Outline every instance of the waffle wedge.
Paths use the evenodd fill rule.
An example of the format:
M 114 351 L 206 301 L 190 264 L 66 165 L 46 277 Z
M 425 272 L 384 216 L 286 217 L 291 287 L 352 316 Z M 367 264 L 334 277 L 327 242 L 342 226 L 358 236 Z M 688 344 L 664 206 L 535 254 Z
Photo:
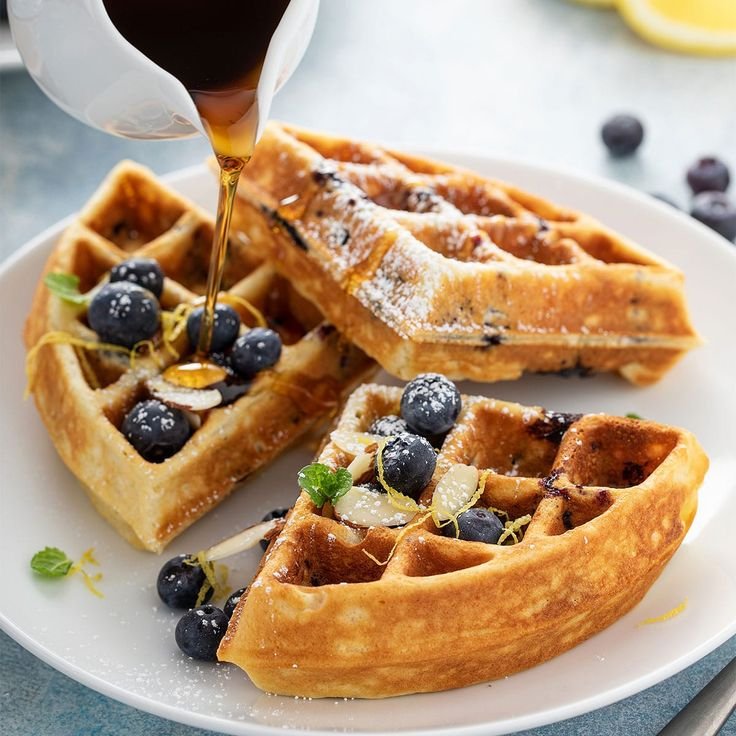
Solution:
M 419 500 L 429 505 L 439 482 L 458 463 L 487 471 L 477 506 L 496 508 L 512 519 L 531 515 L 522 539 L 508 546 L 443 537 L 433 519 L 419 515 L 404 528 L 360 527 L 337 519 L 339 505 L 317 509 L 306 492 L 300 495 L 279 536 L 271 544 L 255 579 L 236 609 L 217 656 L 243 668 L 257 686 L 276 693 L 314 697 L 380 697 L 453 688 L 502 677 L 537 664 L 566 651 L 617 620 L 643 597 L 681 542 L 695 514 L 698 490 L 709 462 L 694 437 L 686 431 L 650 422 L 603 415 L 566 415 L 480 397 L 463 397 L 463 410 L 441 446 L 433 478 Z M 352 395 L 319 460 L 334 468 L 350 466 L 359 450 L 346 450 L 345 437 L 366 431 L 376 417 L 399 413 L 400 389 L 365 384 Z
M 335 412 L 342 397 L 372 365 L 368 358 L 347 342 L 267 264 L 239 239 L 232 239 L 224 278 L 222 299 L 237 297 L 242 301 L 233 303 L 245 324 L 252 324 L 252 315 L 241 306 L 243 299 L 258 308 L 285 343 L 281 358 L 274 368 L 258 375 L 242 396 L 229 405 L 198 413 L 193 420 L 195 430 L 179 453 L 159 464 L 146 462 L 118 431 L 124 416 L 136 402 L 148 397 L 146 383 L 189 349 L 185 331 L 168 350 L 158 334 L 152 350 L 131 360 L 130 355 L 100 350 L 90 350 L 66 343 L 43 345 L 33 362 L 32 389 L 38 411 L 61 458 L 82 483 L 97 509 L 131 543 L 156 552 L 230 493 L 236 483 L 270 460 L 319 420 Z M 214 225 L 209 216 L 156 180 L 148 170 L 124 161 L 111 174 L 57 243 L 46 264 L 46 271 L 78 275 L 82 293 L 95 288 L 115 264 L 134 254 L 157 259 L 166 276 L 160 307 L 169 311 L 204 294 Z M 30 350 L 48 333 L 59 332 L 84 341 L 98 340 L 86 322 L 84 308 L 71 307 L 50 292 L 40 281 L 25 328 L 25 343 Z
M 683 292 L 683 276 L 674 267 L 583 214 L 558 206 L 510 186 L 457 167 L 355 142 L 270 122 L 240 184 L 235 226 L 262 249 L 272 264 L 341 331 L 391 373 L 405 379 L 430 370 L 454 377 L 490 381 L 516 378 L 523 372 L 575 372 L 616 371 L 637 385 L 656 382 L 699 339 L 690 322 Z

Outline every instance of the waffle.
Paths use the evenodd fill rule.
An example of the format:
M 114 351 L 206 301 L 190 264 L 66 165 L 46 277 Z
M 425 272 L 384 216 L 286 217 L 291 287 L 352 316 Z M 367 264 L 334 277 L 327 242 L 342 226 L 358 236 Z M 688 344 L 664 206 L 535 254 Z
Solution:
M 478 505 L 503 510 L 512 518 L 533 515 L 522 540 L 510 546 L 458 540 L 441 535 L 430 518 L 406 531 L 378 526 L 359 529 L 334 519 L 326 505 L 320 513 L 305 492 L 300 495 L 280 535 L 271 544 L 254 581 L 236 609 L 217 656 L 244 669 L 258 688 L 282 694 L 315 697 L 381 697 L 454 688 L 505 676 L 555 657 L 603 629 L 637 604 L 678 547 L 695 514 L 698 489 L 709 462 L 694 437 L 685 431 L 651 422 L 604 415 L 567 415 L 481 397 L 463 397 L 463 410 L 440 450 L 433 480 L 419 499 L 428 504 L 437 482 L 455 462 L 490 470 Z M 375 418 L 399 411 L 400 389 L 364 384 L 351 397 L 319 460 L 332 467 L 346 467 L 354 457 L 336 440 L 342 433 L 365 432 Z
M 463 169 L 355 141 L 331 137 L 280 124 L 269 123 L 240 184 L 234 225 L 263 250 L 269 260 L 348 337 L 391 373 L 406 380 L 426 371 L 483 381 L 517 378 L 522 372 L 586 373 L 615 370 L 634 384 L 654 383 L 687 351 L 699 343 L 685 306 L 682 274 L 672 266 L 584 215 L 555 205 L 520 190 Z
M 257 375 L 246 394 L 231 404 L 196 415 L 194 434 L 177 454 L 158 465 L 143 460 L 118 430 L 124 417 L 136 402 L 147 397 L 146 381 L 177 360 L 157 337 L 154 351 L 131 362 L 128 355 L 96 350 L 83 350 L 69 344 L 45 345 L 38 353 L 33 391 L 36 405 L 61 458 L 82 483 L 97 509 L 130 543 L 159 553 L 173 538 L 229 494 L 235 484 L 274 457 L 319 420 L 335 412 L 342 397 L 370 368 L 373 362 L 346 341 L 268 265 L 237 237 L 231 241 L 223 285 L 227 294 L 245 298 L 263 312 L 270 326 L 279 332 L 285 346 L 275 368 Z M 111 174 L 60 239 L 49 258 L 45 270 L 77 274 L 83 293 L 95 287 L 115 264 L 133 255 L 156 258 L 166 276 L 160 307 L 167 311 L 204 293 L 214 224 L 208 215 L 158 182 L 148 170 L 124 161 Z M 82 311 L 59 300 L 40 282 L 25 327 L 25 343 L 30 349 L 48 332 L 61 331 L 86 340 L 97 340 Z M 252 316 L 235 303 L 245 324 L 252 324 Z M 185 333 L 175 346 L 182 354 L 188 349 Z

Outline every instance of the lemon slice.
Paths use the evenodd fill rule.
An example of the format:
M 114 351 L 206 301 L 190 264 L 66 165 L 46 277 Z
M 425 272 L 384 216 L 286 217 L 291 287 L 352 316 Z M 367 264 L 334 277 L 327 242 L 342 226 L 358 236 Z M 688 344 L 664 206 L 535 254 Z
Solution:
M 628 24 L 643 37 L 652 43 L 674 50 L 709 55 L 725 55 L 736 54 L 736 2 L 732 0 L 618 0 L 619 11 Z

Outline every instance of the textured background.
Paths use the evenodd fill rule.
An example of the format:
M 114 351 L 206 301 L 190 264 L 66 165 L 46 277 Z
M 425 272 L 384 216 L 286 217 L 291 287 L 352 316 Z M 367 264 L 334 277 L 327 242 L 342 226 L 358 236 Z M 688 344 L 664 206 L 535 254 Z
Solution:
M 720 154 L 736 171 L 736 59 L 713 60 L 674 55 L 643 44 L 612 11 L 598 11 L 553 0 L 324 0 L 312 45 L 294 77 L 275 101 L 271 116 L 312 127 L 419 148 L 453 148 L 556 165 L 617 179 L 642 190 L 663 192 L 686 206 L 685 169 L 699 154 Z M 0 72 L 0 258 L 4 258 L 37 232 L 78 208 L 117 161 L 128 156 L 164 173 L 202 160 L 208 151 L 205 141 L 135 142 L 116 139 L 83 126 L 54 107 L 22 70 Z M 105 698 L 52 670 L 0 633 L 0 731 L 9 736 L 79 734 L 110 735 L 149 733 L 192 736 L 203 732 L 161 720 Z M 736 638 L 688 670 L 630 699 L 578 718 L 525 733 L 537 736 L 631 734 L 652 735 L 736 654 Z M 597 135 L 604 118 L 618 111 L 633 111 L 643 119 L 648 134 L 637 156 L 620 162 L 609 159 Z M 722 733 L 736 736 L 735 717 Z

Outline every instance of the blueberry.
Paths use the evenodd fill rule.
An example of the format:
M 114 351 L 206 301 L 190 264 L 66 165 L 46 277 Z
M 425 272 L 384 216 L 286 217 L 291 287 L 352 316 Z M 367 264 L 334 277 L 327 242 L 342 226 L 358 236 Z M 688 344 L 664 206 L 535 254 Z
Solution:
M 190 436 L 191 428 L 184 413 L 180 409 L 170 407 L 157 400 L 146 400 L 136 404 L 125 417 L 121 426 L 122 434 L 146 461 L 154 463 L 162 462 L 180 450 Z
M 612 155 L 618 157 L 632 154 L 641 145 L 644 135 L 644 129 L 642 123 L 632 115 L 620 114 L 612 117 L 605 122 L 601 131 L 602 140 Z
M 385 437 L 411 432 L 406 422 L 396 415 L 387 415 L 378 418 L 369 426 L 368 433 Z
M 474 507 L 457 516 L 458 527 L 457 531 L 454 524 L 450 523 L 442 527 L 442 534 L 447 537 L 457 538 L 461 540 L 483 542 L 491 544 L 497 543 L 503 531 L 504 526 L 498 517 L 488 509 L 479 507 Z
M 276 508 L 265 515 L 262 519 L 263 522 L 270 521 L 274 519 L 280 518 L 284 518 L 290 510 L 289 508 Z M 263 539 L 259 541 L 262 548 L 265 552 L 269 544 L 269 540 Z
M 231 364 L 234 370 L 240 375 L 247 378 L 253 376 L 259 372 L 272 366 L 279 360 L 282 349 L 281 339 L 277 333 L 267 328 L 253 328 L 236 340 L 230 355 Z
M 184 654 L 195 659 L 205 661 L 216 661 L 218 647 L 227 630 L 228 618 L 222 610 L 207 603 L 184 614 L 177 624 L 175 631 L 176 643 Z
M 223 611 L 228 620 L 231 618 L 234 611 L 242 596 L 246 593 L 247 587 L 244 587 L 232 593 L 224 604 Z
M 152 293 L 132 283 L 122 281 L 103 285 L 90 302 L 87 316 L 90 327 L 97 333 L 101 341 L 131 348 L 140 341 L 149 339 L 159 330 L 160 312 L 158 302 Z
M 381 453 L 384 480 L 392 488 L 415 499 L 419 497 L 422 491 L 429 483 L 435 469 L 436 461 L 435 451 L 426 439 L 412 434 L 405 433 L 393 438 L 386 443 Z M 378 478 L 378 465 L 376 460 L 376 475 Z
M 159 300 L 163 291 L 164 279 L 164 274 L 157 261 L 147 258 L 132 258 L 115 265 L 110 272 L 110 282 L 130 282 L 149 290 Z
M 237 312 L 229 305 L 218 303 L 215 306 L 214 321 L 209 352 L 214 353 L 222 353 L 228 349 L 238 337 L 240 326 L 240 318 Z M 205 307 L 201 306 L 193 310 L 187 319 L 187 333 L 191 345 L 197 349 L 203 315 Z
M 692 201 L 691 215 L 727 239 L 733 241 L 736 237 L 736 207 L 723 192 L 712 192 L 708 191 L 697 194 Z
M 453 382 L 440 374 L 428 373 L 419 376 L 407 384 L 401 398 L 401 416 L 407 423 L 411 431 L 423 436 L 432 435 L 441 435 L 453 427 L 461 409 L 461 399 L 459 391 Z
M 724 192 L 728 188 L 730 181 L 730 176 L 728 167 L 721 161 L 714 157 L 703 157 L 694 163 L 687 171 L 687 181 L 693 193 L 697 194 L 704 191 L 717 191 Z
M 157 579 L 157 589 L 159 597 L 167 606 L 177 609 L 189 609 L 195 606 L 199 593 L 206 581 L 206 575 L 198 563 L 189 563 L 193 555 L 181 554 L 169 560 L 162 566 Z M 213 588 L 209 586 L 204 598 L 205 602 L 212 598 Z

